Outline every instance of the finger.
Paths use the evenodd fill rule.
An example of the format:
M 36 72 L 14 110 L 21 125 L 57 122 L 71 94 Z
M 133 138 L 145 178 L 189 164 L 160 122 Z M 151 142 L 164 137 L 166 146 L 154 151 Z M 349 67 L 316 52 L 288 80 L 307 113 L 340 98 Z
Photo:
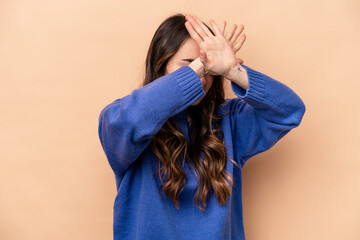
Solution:
M 246 39 L 246 35 L 243 35 L 238 42 L 233 45 L 233 49 L 234 53 L 238 52 L 241 48 L 243 45 Z
M 246 39 L 246 35 L 244 33 L 243 35 L 237 43 L 236 42 L 233 48 L 235 53 L 239 51 L 239 50 L 242 46 Z
M 214 20 L 210 19 L 209 21 L 215 32 L 215 36 L 222 36 L 222 34 L 220 30 Z
M 232 45 L 235 41 L 236 43 L 236 41 L 242 32 L 244 28 L 245 27 L 241 24 L 239 28 L 237 28 L 234 34 L 230 40 L 230 42 Z
M 223 37 L 225 33 L 226 23 L 227 25 L 226 21 L 223 21 L 223 23 L 221 27 L 220 28 L 220 32 L 221 30 Z
M 208 37 L 204 30 L 202 28 L 196 21 L 192 16 L 188 15 L 186 15 L 186 19 L 192 26 L 194 30 L 195 30 L 202 40 L 203 40 L 207 37 Z
M 235 30 L 236 30 L 237 26 L 235 23 L 229 33 L 227 33 L 225 39 L 226 37 L 227 41 L 230 41 L 233 35 Z
M 197 23 L 203 30 L 206 34 L 207 36 L 205 38 L 210 36 L 214 36 L 213 35 L 210 31 L 204 24 L 202 21 L 195 16 L 194 17 L 194 18 Z
M 190 35 L 192 39 L 194 39 L 197 44 L 200 45 L 203 41 L 202 39 L 198 34 L 193 27 L 189 22 L 185 22 L 185 26 Z

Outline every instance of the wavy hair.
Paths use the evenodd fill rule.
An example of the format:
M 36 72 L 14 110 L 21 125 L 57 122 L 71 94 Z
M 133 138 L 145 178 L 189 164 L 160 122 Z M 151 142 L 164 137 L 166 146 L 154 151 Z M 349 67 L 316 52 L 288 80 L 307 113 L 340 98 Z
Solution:
M 173 118 L 169 118 L 158 132 L 152 136 L 150 146 L 153 151 L 160 161 L 158 170 L 154 172 L 153 176 L 158 173 L 161 183 L 161 195 L 165 191 L 167 197 L 172 200 L 176 208 L 179 209 L 179 197 L 181 192 L 186 186 L 188 179 L 186 174 L 183 168 L 185 161 L 193 168 L 199 183 L 195 198 L 198 208 L 202 211 L 206 211 L 210 194 L 212 190 L 221 205 L 225 205 L 232 192 L 233 180 L 225 168 L 228 159 L 239 167 L 237 163 L 227 156 L 224 143 L 224 133 L 219 127 L 222 120 L 222 116 L 226 114 L 215 115 L 218 111 L 219 107 L 224 101 L 224 78 L 221 76 L 214 76 L 214 80 L 212 85 L 207 94 L 198 105 L 187 107 L 187 120 L 189 135 L 189 143 L 187 143 L 185 136 L 177 129 Z M 186 20 L 184 15 L 179 13 L 169 17 L 163 21 L 156 31 L 149 46 L 145 64 L 145 74 L 141 87 L 166 74 L 166 66 L 169 60 L 178 50 L 186 39 L 191 37 L 185 27 Z M 212 33 L 213 31 L 205 24 Z M 200 201 L 204 207 L 200 206 Z

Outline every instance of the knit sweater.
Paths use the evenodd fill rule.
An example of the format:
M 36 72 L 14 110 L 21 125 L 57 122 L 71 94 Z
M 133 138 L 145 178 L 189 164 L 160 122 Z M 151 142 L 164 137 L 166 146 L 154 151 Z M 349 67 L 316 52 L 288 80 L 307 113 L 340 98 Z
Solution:
M 142 240 L 147 239 L 161 240 L 198 239 L 214 240 L 225 239 L 245 239 L 243 220 L 242 189 L 242 169 L 247 160 L 253 156 L 269 149 L 292 129 L 299 125 L 305 112 L 305 105 L 299 96 L 287 86 L 280 82 L 243 64 L 242 65 L 247 72 L 249 83 L 246 90 L 231 81 L 231 89 L 237 97 L 225 100 L 218 110 L 219 114 L 235 110 L 230 114 L 224 115 L 220 127 L 224 134 L 224 142 L 227 155 L 237 163 L 240 167 L 235 166 L 229 159 L 226 164 L 226 170 L 233 179 L 234 183 L 232 193 L 225 205 L 220 205 L 214 195 L 210 196 L 205 213 L 196 206 L 194 199 L 198 184 L 197 178 L 192 168 L 185 164 L 184 169 L 188 177 L 188 181 L 179 198 L 179 209 L 176 208 L 172 200 L 166 197 L 165 193 L 161 194 L 161 180 L 153 174 L 158 168 L 158 159 L 150 147 L 151 137 L 159 131 L 163 125 L 170 117 L 177 120 L 181 127 L 181 131 L 189 140 L 186 117 L 186 109 L 194 102 L 205 94 L 200 78 L 189 66 L 184 66 L 138 89 L 132 91 L 129 95 L 115 100 L 104 107 L 100 114 L 98 132 L 101 144 L 116 180 L 117 193 L 113 207 L 113 236 L 115 240 L 134 239 Z

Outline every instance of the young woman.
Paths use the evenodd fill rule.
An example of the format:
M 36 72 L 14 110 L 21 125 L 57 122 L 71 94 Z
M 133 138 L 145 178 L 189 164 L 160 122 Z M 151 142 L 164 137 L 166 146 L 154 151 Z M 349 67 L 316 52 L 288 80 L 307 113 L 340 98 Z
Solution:
M 292 129 L 299 125 L 305 112 L 305 105 L 299 96 L 287 86 L 280 82 L 243 64 L 243 60 L 235 58 L 235 53 L 240 49 L 245 39 L 245 35 L 240 36 L 244 26 L 234 26 L 231 31 L 225 34 L 226 21 L 220 28 L 210 19 L 212 29 L 195 17 L 178 14 L 166 19 L 156 31 L 147 54 L 145 77 L 142 86 L 129 94 L 108 104 L 100 113 L 98 133 L 103 149 L 116 178 L 117 194 L 114 204 L 114 239 L 245 239 L 242 210 L 242 169 L 246 161 L 253 156 L 269 149 Z M 238 97 L 231 99 L 224 99 L 224 80 L 230 81 L 233 92 Z

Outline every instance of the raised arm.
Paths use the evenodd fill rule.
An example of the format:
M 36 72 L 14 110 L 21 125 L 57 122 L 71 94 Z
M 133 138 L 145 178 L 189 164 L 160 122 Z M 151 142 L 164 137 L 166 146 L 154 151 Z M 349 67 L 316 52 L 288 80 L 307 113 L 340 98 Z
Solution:
M 242 60 L 236 58 L 235 53 L 240 49 L 245 37 L 240 38 L 239 43 L 236 44 L 234 39 L 238 38 L 243 28 L 243 26 L 235 34 L 233 29 L 227 36 L 224 36 L 225 21 L 220 29 L 211 18 L 209 22 L 213 28 L 214 35 L 198 18 L 188 15 L 186 26 L 191 36 L 198 44 L 200 48 L 200 59 L 210 74 L 217 75 L 222 75 L 227 79 L 231 81 L 231 85 L 234 92 L 238 98 L 230 100 L 230 110 L 236 110 L 231 116 L 234 144 L 234 154 L 236 159 L 243 166 L 247 159 L 270 148 L 292 129 L 299 125 L 305 112 L 305 105 L 297 94 L 284 84 L 266 75 L 252 69 L 242 64 Z
M 116 100 L 106 106 L 101 112 L 99 118 L 98 134 L 104 151 L 111 167 L 116 175 L 122 175 L 127 168 L 134 162 L 150 143 L 151 137 L 159 131 L 168 118 L 178 113 L 186 108 L 205 94 L 200 78 L 195 71 L 191 67 L 186 65 L 178 69 L 171 73 L 157 79 L 141 88 L 134 90 L 131 94 Z
M 269 149 L 292 129 L 299 125 L 306 110 L 305 105 L 301 99 L 294 91 L 284 84 L 245 65 L 242 65 L 245 69 L 247 73 L 249 84 L 246 90 L 234 82 L 231 82 L 232 90 L 238 98 L 232 99 L 232 103 L 231 110 L 237 109 L 231 116 L 234 144 L 234 150 L 235 158 L 240 162 L 242 167 L 248 159 L 257 154 Z

